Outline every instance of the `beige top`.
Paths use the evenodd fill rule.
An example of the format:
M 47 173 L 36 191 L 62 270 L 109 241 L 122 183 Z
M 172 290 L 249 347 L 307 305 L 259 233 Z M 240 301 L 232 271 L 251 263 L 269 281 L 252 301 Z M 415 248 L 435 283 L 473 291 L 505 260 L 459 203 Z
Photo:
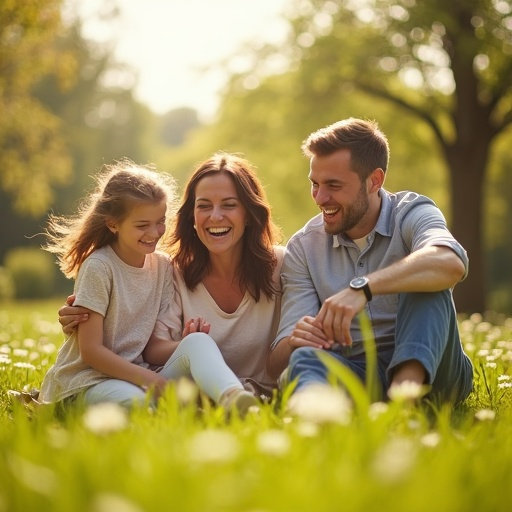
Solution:
M 172 280 L 172 267 L 168 255 L 161 253 L 153 253 L 146 256 L 144 266 L 140 268 L 129 266 L 118 257 L 109 245 L 96 251 L 85 260 L 80 269 L 75 285 L 76 298 L 74 304 L 88 308 L 104 316 L 104 335 L 103 344 L 115 353 L 135 364 L 148 367 L 142 358 L 142 352 L 154 328 L 157 317 L 161 312 L 168 309 L 169 302 L 173 299 L 175 292 Z M 40 393 L 40 400 L 44 402 L 57 402 L 104 380 L 110 378 L 85 364 L 81 358 L 75 332 L 64 343 L 59 351 L 55 364 L 45 376 Z
M 266 374 L 266 359 L 269 348 L 276 335 L 280 316 L 281 291 L 280 273 L 284 251 L 283 247 L 275 247 L 278 263 L 274 273 L 274 281 L 279 292 L 278 298 L 270 300 L 263 294 L 257 303 L 250 294 L 246 293 L 235 313 L 226 313 L 217 304 L 201 282 L 193 292 L 187 288 L 180 272 L 175 269 L 174 276 L 177 292 L 168 310 L 158 318 L 155 332 L 160 338 L 180 340 L 184 321 L 194 317 L 202 317 L 211 324 L 210 335 L 216 342 L 227 364 L 242 382 L 251 379 L 263 385 L 275 387 L 276 381 Z

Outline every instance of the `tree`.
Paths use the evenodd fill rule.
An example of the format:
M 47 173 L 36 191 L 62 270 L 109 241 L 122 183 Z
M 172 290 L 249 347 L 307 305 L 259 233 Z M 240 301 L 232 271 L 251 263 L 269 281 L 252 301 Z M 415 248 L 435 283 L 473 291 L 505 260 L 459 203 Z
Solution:
M 290 37 L 287 47 L 277 49 L 281 58 L 288 57 L 288 68 L 298 68 L 304 97 L 309 101 L 320 99 L 325 104 L 327 98 L 332 108 L 354 89 L 393 104 L 401 111 L 411 113 L 427 125 L 434 136 L 449 173 L 451 204 L 451 229 L 469 253 L 471 269 L 469 277 L 455 288 L 458 309 L 467 312 L 486 310 L 485 266 L 483 254 L 484 186 L 493 142 L 512 122 L 512 2 L 508 0 L 361 0 L 357 1 L 305 0 L 297 3 L 290 2 Z M 265 66 L 269 59 L 260 58 L 259 67 Z M 275 58 L 276 53 L 265 49 L 266 54 Z
M 61 132 L 60 120 L 41 104 L 33 95 L 33 86 L 44 76 L 52 74 L 56 76 L 60 87 L 69 87 L 75 77 L 75 61 L 72 53 L 59 51 L 55 43 L 61 27 L 61 0 L 3 0 L 0 4 L 0 113 L 0 169 L 0 186 L 12 200 L 16 211 L 36 215 L 43 213 L 53 198 L 53 186 L 65 183 L 70 176 L 71 164 Z

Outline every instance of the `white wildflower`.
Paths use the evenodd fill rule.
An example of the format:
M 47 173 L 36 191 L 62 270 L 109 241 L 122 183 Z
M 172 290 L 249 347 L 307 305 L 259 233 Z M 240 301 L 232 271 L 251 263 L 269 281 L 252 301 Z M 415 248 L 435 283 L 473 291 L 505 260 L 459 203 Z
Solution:
M 288 409 L 291 414 L 299 417 L 303 420 L 318 424 L 331 423 L 347 424 L 350 421 L 352 409 L 352 405 L 345 392 L 338 388 L 322 384 L 316 384 L 308 386 L 292 395 L 288 403 Z
M 483 316 L 479 313 L 473 313 L 469 318 L 474 324 L 478 324 L 482 322 L 483 318 Z
M 35 370 L 35 366 L 29 363 L 25 362 L 16 362 L 12 365 L 15 367 L 30 370 Z
M 397 385 L 393 385 L 388 391 L 388 395 L 390 399 L 396 402 L 405 402 L 418 399 L 422 397 L 426 394 L 428 390 L 428 386 L 423 385 L 410 381 L 405 381 Z
M 368 413 L 369 418 L 373 421 L 374 421 L 383 414 L 387 412 L 389 408 L 388 404 L 387 404 L 383 402 L 375 402 L 370 405 L 370 407 Z
M 481 322 L 476 325 L 475 331 L 478 332 L 484 333 L 490 331 L 492 328 L 492 324 L 491 324 L 488 322 Z
M 27 349 L 15 348 L 12 353 L 14 357 L 26 357 L 28 354 L 29 353 Z
M 496 369 L 497 368 L 497 364 L 494 362 L 487 362 L 485 365 L 485 367 L 493 369 Z
M 205 463 L 225 463 L 235 460 L 240 451 L 239 442 L 233 434 L 223 431 L 210 429 L 198 433 L 190 439 L 189 450 L 189 454 L 192 461 Z
M 51 424 L 46 427 L 46 433 L 48 440 L 49 444 L 53 447 L 57 449 L 63 449 L 67 447 L 70 441 L 70 436 L 67 430 L 61 426 L 57 424 Z
M 492 421 L 494 420 L 496 415 L 495 411 L 488 409 L 481 409 L 475 413 L 475 418 L 480 421 Z
M 307 438 L 311 438 L 316 437 L 319 433 L 319 429 L 318 424 L 309 422 L 302 421 L 296 425 L 296 431 L 299 436 Z
M 512 377 L 510 375 L 502 374 L 498 376 L 498 381 L 502 382 L 503 381 L 511 381 L 512 379 Z
M 471 342 L 467 342 L 466 344 L 465 342 L 464 348 L 465 352 L 470 353 L 471 353 L 475 352 L 476 348 L 475 344 Z
M 86 411 L 83 418 L 84 423 L 87 429 L 96 434 L 104 435 L 123 430 L 128 426 L 128 415 L 126 409 L 116 403 L 105 402 L 90 406 Z
M 278 430 L 269 430 L 259 434 L 257 441 L 257 446 L 259 451 L 269 455 L 282 456 L 289 452 L 291 444 L 289 436 L 286 432 Z
M 198 394 L 198 388 L 196 384 L 192 380 L 185 378 L 180 378 L 176 383 L 176 394 L 179 402 L 185 405 L 193 403 L 197 400 Z
M 508 389 L 512 388 L 512 382 L 502 382 L 498 384 L 498 388 L 501 389 Z
M 421 439 L 421 444 L 422 444 L 427 447 L 432 448 L 436 447 L 440 442 L 441 440 L 441 435 L 437 432 L 431 432 L 429 433 L 424 435 Z
M 91 512 L 143 512 L 143 510 L 140 506 L 124 497 L 117 494 L 109 493 L 102 493 L 95 497 L 92 503 Z
M 412 468 L 416 458 L 416 449 L 411 440 L 404 438 L 394 438 L 389 441 L 376 452 L 375 457 L 372 464 L 372 468 L 377 477 L 386 482 L 394 482 L 406 476 Z
M 52 343 L 45 343 L 41 345 L 40 350 L 41 352 L 46 354 L 50 354 L 54 353 L 57 349 L 55 345 Z

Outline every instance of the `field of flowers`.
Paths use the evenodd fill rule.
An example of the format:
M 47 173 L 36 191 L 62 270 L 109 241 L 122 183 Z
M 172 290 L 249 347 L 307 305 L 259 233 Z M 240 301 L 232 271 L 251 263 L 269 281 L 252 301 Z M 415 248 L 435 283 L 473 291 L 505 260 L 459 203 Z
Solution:
M 475 390 L 456 411 L 446 406 L 438 407 L 409 400 L 417 390 L 404 388 L 392 401 L 372 403 L 363 385 L 349 380 L 338 367 L 332 369 L 351 391 L 351 399 L 336 391 L 313 394 L 299 403 L 285 395 L 251 412 L 244 420 L 234 417 L 226 422 L 223 411 L 211 406 L 206 400 L 198 410 L 196 388 L 183 381 L 170 388 L 154 414 L 142 408 L 128 415 L 116 406 L 98 406 L 61 416 L 50 408 L 28 409 L 7 391 L 38 388 L 63 339 L 55 314 L 60 304 L 52 301 L 42 303 L 0 304 L 0 512 L 45 511 L 65 512 L 246 511 L 250 512 L 395 511 L 509 511 L 512 501 L 512 319 L 491 315 L 459 319 L 463 342 L 475 366 Z

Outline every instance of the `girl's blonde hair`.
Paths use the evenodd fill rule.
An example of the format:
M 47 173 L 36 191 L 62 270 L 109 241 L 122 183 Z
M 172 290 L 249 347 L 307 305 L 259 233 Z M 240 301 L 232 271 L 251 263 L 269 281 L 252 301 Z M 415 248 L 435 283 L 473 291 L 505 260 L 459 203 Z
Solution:
M 167 207 L 167 224 L 175 209 L 175 200 L 176 182 L 169 174 L 159 173 L 151 166 L 138 166 L 126 158 L 111 165 L 105 165 L 95 177 L 96 188 L 82 200 L 75 215 L 66 217 L 50 215 L 46 232 L 48 243 L 42 248 L 57 255 L 59 266 L 66 277 L 74 278 L 84 260 L 94 251 L 112 242 L 116 237 L 107 227 L 107 221 L 121 222 L 137 203 L 158 203 L 165 200 Z M 162 238 L 161 243 L 166 241 Z

